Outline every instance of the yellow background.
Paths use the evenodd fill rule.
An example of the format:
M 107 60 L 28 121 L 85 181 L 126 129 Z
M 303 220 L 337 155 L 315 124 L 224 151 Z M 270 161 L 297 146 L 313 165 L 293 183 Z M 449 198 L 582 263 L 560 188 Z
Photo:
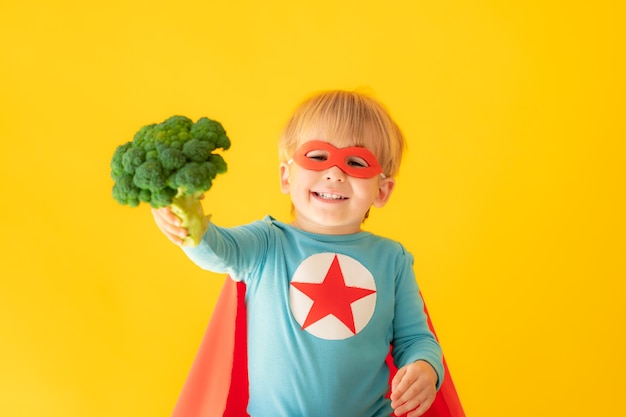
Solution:
M 0 417 L 169 416 L 209 318 L 223 279 L 198 270 L 156 230 L 147 206 L 134 209 L 118 205 L 110 196 L 109 161 L 115 146 L 131 139 L 138 127 L 178 114 L 211 117 L 223 122 L 234 144 L 226 156 L 230 172 L 218 178 L 204 205 L 216 223 L 227 226 L 248 222 L 269 213 L 288 221 L 290 200 L 279 192 L 275 139 L 296 103 L 314 91 L 331 88 L 365 88 L 385 102 L 409 138 L 410 146 L 390 205 L 373 213 L 366 228 L 403 242 L 415 254 L 417 275 L 468 417 L 626 415 L 624 400 L 626 295 L 624 173 L 624 16 L 618 1 L 336 1 L 86 1 L 1 0 L 0 5 L 1 188 L 0 369 Z

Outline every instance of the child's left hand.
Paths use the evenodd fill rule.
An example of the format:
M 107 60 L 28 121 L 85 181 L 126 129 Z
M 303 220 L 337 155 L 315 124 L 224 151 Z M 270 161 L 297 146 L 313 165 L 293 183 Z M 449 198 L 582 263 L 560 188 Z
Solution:
M 420 360 L 403 367 L 398 370 L 392 381 L 391 398 L 392 402 L 391 405 L 394 410 L 395 414 L 399 416 L 411 411 L 407 416 L 410 417 L 417 417 L 423 415 L 433 403 L 436 395 L 436 385 L 438 377 L 435 371 L 431 365 L 424 361 Z

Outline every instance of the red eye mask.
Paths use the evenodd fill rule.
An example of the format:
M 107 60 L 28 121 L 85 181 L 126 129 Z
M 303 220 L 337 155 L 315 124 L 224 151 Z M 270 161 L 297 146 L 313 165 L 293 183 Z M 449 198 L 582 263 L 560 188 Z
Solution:
M 311 170 L 320 171 L 336 166 L 349 176 L 365 179 L 374 177 L 380 175 L 384 178 L 383 171 L 379 164 L 375 155 L 367 149 L 362 147 L 354 147 L 338 148 L 331 144 L 320 140 L 314 140 L 306 142 L 300 146 L 293 156 L 293 161 L 303 168 Z

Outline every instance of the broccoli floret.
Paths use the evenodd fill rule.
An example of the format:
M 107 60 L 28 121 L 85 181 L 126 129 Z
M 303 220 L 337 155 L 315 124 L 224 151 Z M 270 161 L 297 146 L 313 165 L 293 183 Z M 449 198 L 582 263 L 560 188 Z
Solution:
M 215 144 L 206 140 L 202 140 L 195 138 L 184 143 L 182 150 L 183 154 L 191 160 L 195 162 L 201 162 L 206 160 L 216 148 Z
M 201 193 L 211 187 L 212 183 L 212 179 L 216 176 L 217 172 L 214 166 L 211 162 L 197 162 L 190 162 L 170 176 L 168 180 L 168 184 L 171 188 L 182 189 L 189 194 L 194 194 Z
M 114 180 L 124 173 L 124 167 L 122 161 L 123 156 L 133 143 L 128 142 L 124 144 L 117 147 L 114 153 L 111 163 L 111 175 Z
M 203 193 L 209 190 L 216 175 L 226 172 L 227 166 L 222 156 L 214 152 L 220 149 L 227 150 L 230 146 L 230 141 L 222 125 L 218 122 L 204 117 L 195 122 L 185 116 L 172 116 L 163 122 L 144 126 L 134 135 L 133 140 L 117 147 L 111 161 L 111 175 L 115 183 L 112 192 L 114 199 L 121 204 L 126 204 L 132 207 L 138 206 L 142 202 L 150 204 L 154 208 L 169 206 L 182 220 L 182 225 L 188 229 L 189 234 L 183 245 L 194 246 L 200 242 L 205 226 L 200 199 Z
M 130 147 L 122 156 L 122 165 L 125 172 L 130 173 L 134 173 L 135 169 L 144 163 L 146 154 L 146 152 L 143 148 L 137 147 Z
M 157 191 L 163 188 L 167 185 L 167 177 L 164 169 L 160 161 L 155 159 L 153 160 L 148 160 L 136 168 L 133 178 L 133 182 L 137 187 L 151 191 Z
M 215 169 L 217 174 L 221 174 L 226 172 L 227 170 L 227 165 L 225 161 L 221 155 L 217 154 L 212 154 L 209 158 L 209 163 L 210 161 L 213 165 Z
M 133 175 L 127 173 L 123 173 L 115 178 L 115 183 L 112 192 L 114 199 L 121 204 L 127 204 L 132 207 L 139 205 L 139 195 L 142 190 L 133 183 Z
M 168 147 L 163 150 L 159 153 L 159 159 L 161 163 L 166 170 L 173 171 L 177 170 L 183 167 L 187 162 L 187 157 L 178 149 L 172 147 Z
M 199 139 L 214 143 L 217 148 L 221 148 L 225 150 L 228 150 L 230 146 L 230 141 L 225 132 L 222 125 L 213 123 L 213 121 L 205 117 L 199 119 L 191 129 L 190 133 Z

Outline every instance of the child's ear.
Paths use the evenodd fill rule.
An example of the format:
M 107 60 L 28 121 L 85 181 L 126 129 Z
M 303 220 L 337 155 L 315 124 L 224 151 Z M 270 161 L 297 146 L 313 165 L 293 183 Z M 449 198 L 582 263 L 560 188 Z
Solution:
M 281 162 L 279 166 L 280 184 L 280 188 L 281 192 L 285 194 L 289 194 L 289 174 L 290 176 L 289 165 L 285 162 Z
M 395 179 L 391 178 L 384 178 L 379 182 L 378 192 L 374 201 L 372 205 L 377 208 L 382 208 L 388 201 L 395 187 Z

